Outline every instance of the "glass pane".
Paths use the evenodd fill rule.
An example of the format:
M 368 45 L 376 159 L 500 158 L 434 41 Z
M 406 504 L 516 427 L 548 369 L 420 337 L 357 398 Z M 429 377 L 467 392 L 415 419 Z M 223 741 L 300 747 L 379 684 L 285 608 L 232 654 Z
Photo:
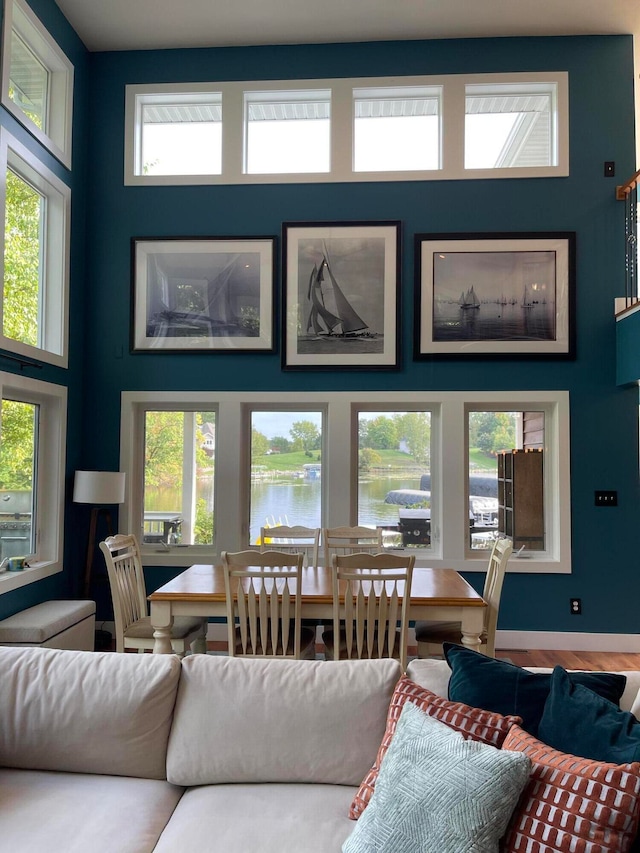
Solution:
M 403 89 L 354 89 L 355 112 L 354 131 L 354 171 L 389 171 L 430 170 L 439 168 L 440 158 L 439 144 L 440 134 L 440 89 L 407 88 Z
M 495 168 L 538 167 L 554 165 L 556 159 L 553 135 L 553 108 L 556 84 L 523 86 L 516 84 L 501 84 L 493 87 L 484 85 L 471 85 L 466 87 L 465 150 L 465 169 L 488 169 Z
M 322 438 L 322 412 L 306 410 L 290 411 L 253 411 L 251 417 L 251 432 L 250 544 L 257 544 L 261 528 L 280 524 L 316 528 L 322 526 L 321 456 Z
M 325 91 L 311 92 L 245 93 L 246 123 L 246 174 L 273 174 L 330 172 L 330 93 Z
M 544 537 L 544 517 L 541 506 L 535 509 L 542 482 L 533 482 L 529 473 L 526 478 L 522 475 L 514 493 L 509 457 L 502 456 L 504 451 L 523 450 L 539 452 L 544 446 L 544 412 L 510 412 L 474 411 L 468 415 L 470 544 L 473 550 L 490 549 L 499 533 L 510 537 L 514 535 L 513 522 L 518 510 L 522 511 L 523 503 L 529 516 L 527 523 L 536 515 L 535 525 L 540 527 Z M 517 501 L 514 513 L 514 497 Z
M 388 547 L 429 547 L 431 543 L 431 489 L 430 458 L 431 412 L 387 412 L 360 412 L 358 416 L 358 524 L 373 527 L 380 526 L 384 528 L 383 539 Z
M 49 79 L 49 73 L 45 67 L 20 37 L 14 30 L 11 37 L 11 56 L 9 76 L 9 96 L 28 118 L 41 130 L 46 130 L 46 115 Z
M 204 103 L 164 104 L 144 104 L 142 109 L 141 175 L 171 175 L 222 174 L 222 114 L 221 101 Z
M 145 417 L 145 449 L 143 542 L 156 543 L 163 547 L 175 544 L 194 544 L 211 545 L 214 540 L 214 490 L 216 417 L 214 412 L 148 411 Z
M 27 556 L 35 553 L 35 534 L 36 454 L 39 407 L 35 404 L 3 399 L 1 405 L 0 446 L 0 560 L 14 556 Z
M 45 198 L 31 186 L 9 169 L 6 176 L 4 271 L 3 332 L 6 337 L 36 347 L 39 342 L 41 283 L 41 231 L 45 202 Z

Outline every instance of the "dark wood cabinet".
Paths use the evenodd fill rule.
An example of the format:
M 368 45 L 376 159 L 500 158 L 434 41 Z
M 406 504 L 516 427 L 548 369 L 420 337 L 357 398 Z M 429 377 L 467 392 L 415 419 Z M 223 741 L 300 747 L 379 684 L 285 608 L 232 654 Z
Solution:
M 512 539 L 514 550 L 519 549 L 525 546 L 525 550 L 545 550 L 544 516 L 543 463 L 543 450 L 508 450 L 498 455 L 498 528 L 500 533 Z

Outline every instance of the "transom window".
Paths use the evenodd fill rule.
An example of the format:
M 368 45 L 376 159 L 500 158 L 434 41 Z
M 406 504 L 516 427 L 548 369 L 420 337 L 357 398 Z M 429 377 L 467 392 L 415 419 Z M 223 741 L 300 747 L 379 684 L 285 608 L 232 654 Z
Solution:
M 568 73 L 537 72 L 529 74 L 450 75 L 439 77 L 371 78 L 305 80 L 157 85 L 130 85 L 126 86 L 125 157 L 125 184 L 225 184 L 293 182 L 339 182 L 507 177 L 568 176 Z M 173 149 L 162 156 L 150 147 L 156 145 Z
M 71 168 L 71 137 L 73 98 L 73 66 L 28 5 L 24 0 L 6 0 L 5 9 L 3 39 L 2 86 L 2 104 L 48 149 L 67 167 Z

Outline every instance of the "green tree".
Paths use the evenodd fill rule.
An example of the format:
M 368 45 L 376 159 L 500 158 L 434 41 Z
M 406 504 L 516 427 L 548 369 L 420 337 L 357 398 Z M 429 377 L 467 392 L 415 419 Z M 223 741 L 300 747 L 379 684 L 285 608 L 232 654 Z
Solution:
M 37 191 L 8 168 L 6 178 L 5 236 L 4 261 L 3 324 L 3 332 L 6 337 L 33 346 L 38 345 L 38 321 L 40 278 L 40 234 L 42 207 L 42 197 Z
M 396 425 L 392 419 L 381 415 L 368 422 L 367 439 L 367 447 L 375 449 L 395 449 L 398 445 L 398 434 Z
M 311 421 L 300 421 L 294 422 L 290 430 L 290 434 L 294 450 L 310 450 L 319 449 L 320 441 L 320 432 L 317 426 Z
M 515 418 L 513 413 L 503 412 L 484 412 L 471 412 L 469 416 L 469 445 L 477 448 L 487 454 L 494 454 L 502 450 L 515 447 L 516 436 L 515 431 Z
M 285 437 L 281 436 L 277 436 L 270 439 L 270 444 L 271 448 L 277 450 L 281 453 L 287 453 L 291 451 L 291 442 Z
M 418 464 L 428 465 L 430 461 L 430 418 L 428 414 L 423 412 L 406 412 L 395 416 L 394 420 L 396 425 L 399 441 L 405 441 L 410 454 Z
M 151 411 L 146 414 L 145 429 L 145 486 L 171 486 L 182 489 L 183 457 L 183 443 L 184 413 L 177 411 Z
M 365 472 L 369 471 L 372 467 L 381 463 L 382 458 L 377 451 L 370 448 L 364 448 L 359 451 L 358 460 L 358 464 L 359 470 Z
M 253 426 L 252 431 L 252 435 L 251 448 L 252 460 L 260 456 L 264 456 L 270 448 L 270 443 L 267 437 Z
M 31 490 L 33 486 L 34 458 L 34 445 L 36 430 L 37 407 L 33 404 L 3 399 L 1 407 L 0 476 L 0 488 L 6 490 Z

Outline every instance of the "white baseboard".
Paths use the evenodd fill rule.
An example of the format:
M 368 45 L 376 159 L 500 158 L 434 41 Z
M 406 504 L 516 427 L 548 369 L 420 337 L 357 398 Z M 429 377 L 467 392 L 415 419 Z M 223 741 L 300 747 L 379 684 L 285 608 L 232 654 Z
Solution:
M 500 649 L 524 650 L 528 649 L 607 652 L 640 653 L 640 634 L 619 634 L 597 633 L 563 632 L 510 631 L 498 630 L 496 634 L 496 647 Z

